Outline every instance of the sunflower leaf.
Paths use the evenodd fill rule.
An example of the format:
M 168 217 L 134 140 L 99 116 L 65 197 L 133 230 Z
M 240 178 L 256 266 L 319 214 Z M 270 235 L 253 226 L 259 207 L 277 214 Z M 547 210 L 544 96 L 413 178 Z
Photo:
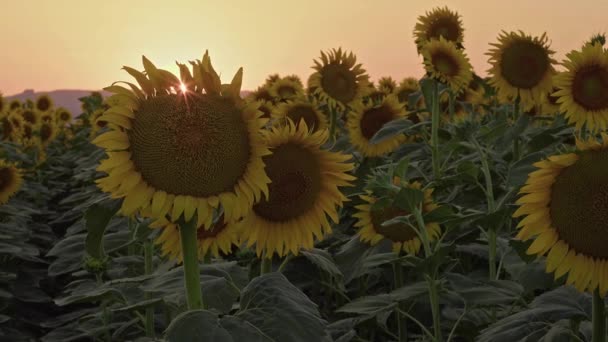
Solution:
M 105 253 L 103 243 L 103 237 L 107 226 L 114 215 L 115 215 L 119 208 L 117 205 L 109 207 L 104 207 L 100 205 L 93 205 L 85 212 L 85 217 L 87 232 L 85 243 L 85 249 L 88 255 L 92 257 L 100 260 L 105 257 Z
M 414 124 L 406 118 L 399 119 L 393 120 L 383 125 L 381 129 L 376 132 L 374 136 L 370 139 L 370 143 L 374 145 L 382 142 L 395 136 L 402 134 L 410 128 Z

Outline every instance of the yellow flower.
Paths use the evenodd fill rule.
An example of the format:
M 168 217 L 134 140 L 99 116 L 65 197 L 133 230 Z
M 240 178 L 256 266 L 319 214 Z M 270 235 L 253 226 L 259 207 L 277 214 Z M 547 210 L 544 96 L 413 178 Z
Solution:
M 230 84 L 222 84 L 206 52 L 202 60 L 193 63 L 193 77 L 184 65 L 180 66 L 182 81 L 167 71 L 158 69 L 144 57 L 145 74 L 134 69 L 125 67 L 128 72 L 135 77 L 142 89 L 113 86 L 104 89 L 115 94 L 105 100 L 111 107 L 99 118 L 116 126 L 96 137 L 93 143 L 107 150 L 108 158 L 102 161 L 97 170 L 107 173 L 107 177 L 97 180 L 98 186 L 116 198 L 124 198 L 121 209 L 122 214 L 131 215 L 140 210 L 149 208 L 152 216 L 162 218 L 168 215 L 173 223 L 183 215 L 186 221 L 192 220 L 196 213 L 197 225 L 201 226 L 221 206 L 227 222 L 236 220 L 249 212 L 253 204 L 261 199 L 263 193 L 267 195 L 269 180 L 264 170 L 263 156 L 270 154 L 260 134 L 260 129 L 265 123 L 255 105 L 240 100 L 242 69 L 238 71 Z M 180 84 L 189 84 L 190 88 L 185 93 L 180 90 Z
M 281 125 L 287 125 L 289 119 L 297 125 L 303 120 L 308 128 L 314 131 L 326 129 L 328 125 L 326 116 L 318 109 L 316 104 L 307 100 L 305 97 L 299 97 L 301 98 L 286 103 L 282 103 L 276 106 L 272 113 L 272 117 L 276 120 L 276 124 Z
M 442 8 L 438 7 L 429 12 L 426 12 L 425 15 L 418 17 L 418 21 L 415 26 L 414 33 L 415 42 L 419 52 L 425 44 L 434 39 L 438 39 L 441 37 L 446 40 L 454 43 L 456 47 L 461 48 L 462 46 L 464 35 L 464 28 L 460 16 L 457 12 L 449 10 L 446 6 Z
M 269 94 L 274 98 L 276 102 L 283 102 L 288 100 L 292 100 L 296 98 L 304 95 L 304 91 L 301 83 L 296 82 L 292 79 L 284 78 L 275 81 L 269 88 Z
M 434 39 L 425 44 L 421 52 L 424 59 L 425 68 L 430 77 L 434 78 L 444 83 L 455 92 L 460 92 L 464 87 L 468 85 L 472 78 L 472 68 L 468 59 L 462 50 L 460 50 L 451 42 L 440 36 L 439 40 Z
M 322 239 L 325 234 L 331 232 L 331 225 L 327 215 L 335 222 L 339 221 L 337 207 L 347 200 L 338 187 L 349 186 L 355 178 L 347 173 L 353 169 L 354 165 L 346 162 L 351 156 L 328 151 L 321 148 L 328 138 L 327 129 L 310 133 L 306 123 L 302 121 L 297 127 L 291 120 L 288 125 L 274 127 L 265 134 L 273 153 L 264 158 L 268 175 L 271 180 L 268 198 L 254 205 L 250 214 L 243 219 L 243 239 L 249 247 L 255 244 L 258 256 L 265 252 L 266 257 L 271 257 L 275 253 L 282 257 L 290 252 L 297 255 L 301 248 L 307 249 L 312 248 L 315 239 Z
M 409 100 L 409 95 L 420 90 L 420 88 L 418 80 L 412 77 L 407 77 L 402 80 L 398 86 L 394 91 L 394 93 L 397 97 L 400 103 L 406 105 L 406 108 L 411 110 L 413 110 L 407 107 Z
M 0 205 L 7 203 L 10 198 L 19 190 L 23 182 L 21 172 L 15 165 L 4 160 L 0 160 Z
M 51 98 L 48 95 L 44 94 L 45 95 L 40 95 L 36 100 L 35 104 L 35 108 L 37 111 L 44 112 L 50 111 L 53 107 L 53 102 Z
M 389 94 L 393 93 L 397 87 L 397 85 L 395 81 L 390 76 L 388 77 L 383 77 L 378 80 L 378 90 L 388 95 Z
M 594 140 L 577 141 L 578 152 L 551 156 L 547 159 L 533 164 L 539 169 L 530 173 L 527 182 L 519 192 L 524 195 L 516 201 L 519 206 L 513 217 L 527 216 L 518 225 L 519 231 L 516 238 L 522 240 L 534 239 L 526 253 L 541 256 L 547 254 L 546 270 L 553 273 L 556 279 L 568 274 L 566 283 L 575 286 L 578 290 L 592 292 L 597 288 L 604 297 L 608 289 L 608 252 L 604 242 L 608 240 L 608 227 L 605 215 L 608 210 L 608 172 L 608 135 L 602 134 L 603 144 Z

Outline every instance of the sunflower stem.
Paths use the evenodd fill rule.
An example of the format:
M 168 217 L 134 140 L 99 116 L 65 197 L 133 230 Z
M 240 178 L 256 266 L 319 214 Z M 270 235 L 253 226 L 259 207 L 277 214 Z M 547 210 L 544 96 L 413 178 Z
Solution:
M 513 161 L 515 161 L 519 160 L 520 150 L 520 141 L 519 134 L 516 134 L 516 135 L 513 142 Z M 513 121 L 518 120 L 520 113 L 520 99 L 519 95 L 518 95 L 514 103 Z
M 448 106 L 449 108 L 449 118 L 450 122 L 453 122 L 454 116 L 454 109 L 455 105 L 454 102 L 455 100 L 454 95 L 451 89 L 448 90 L 449 100 Z
M 264 253 L 261 260 L 260 269 L 260 275 L 263 275 L 272 272 L 272 256 L 267 256 L 266 253 Z
M 203 301 L 200 283 L 200 273 L 198 260 L 197 231 L 196 223 L 193 219 L 187 222 L 180 221 L 180 235 L 182 250 L 184 275 L 184 279 L 188 306 L 189 310 L 203 309 Z
M 435 337 L 434 342 L 442 342 L 443 340 L 441 328 L 441 314 L 439 306 L 439 297 L 438 292 L 437 283 L 435 279 L 435 274 L 433 274 L 427 278 L 429 289 L 429 294 L 433 319 L 433 325 Z
M 434 180 L 438 180 L 440 176 L 439 146 L 439 136 L 438 132 L 440 120 L 439 115 L 439 105 L 438 90 L 438 86 L 437 82 L 435 82 L 432 93 L 431 126 L 431 138 L 432 160 L 432 164 Z
M 592 319 L 593 325 L 592 342 L 606 342 L 606 326 L 605 305 L 604 298 L 599 294 L 599 290 L 596 288 L 593 294 L 593 298 L 592 307 L 593 312 Z
M 151 241 L 145 241 L 144 244 L 144 265 L 145 275 L 149 275 L 152 273 L 153 265 L 153 256 L 154 246 Z M 154 320 L 154 307 L 148 306 L 145 310 L 145 331 L 147 337 L 154 338 L 155 333 Z M 150 299 L 150 293 L 144 293 L 144 299 Z
M 330 128 L 329 132 L 330 136 L 330 140 L 333 141 L 335 140 L 335 134 L 337 123 L 337 112 L 335 108 L 331 108 L 330 106 Z
M 407 318 L 400 313 L 407 311 L 407 309 L 404 302 L 398 302 L 398 309 L 396 313 L 398 330 L 399 342 L 407 342 Z M 397 262 L 393 262 L 394 286 L 395 291 L 396 290 L 404 286 L 403 274 L 403 270 L 399 261 L 395 261 Z

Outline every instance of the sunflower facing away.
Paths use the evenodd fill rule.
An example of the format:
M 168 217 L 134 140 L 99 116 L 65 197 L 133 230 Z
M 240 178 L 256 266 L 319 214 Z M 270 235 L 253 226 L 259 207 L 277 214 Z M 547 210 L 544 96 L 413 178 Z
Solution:
M 202 260 L 208 253 L 215 257 L 219 257 L 221 252 L 224 254 L 230 254 L 233 245 L 238 245 L 240 232 L 239 230 L 240 226 L 234 223 L 226 223 L 222 217 L 212 223 L 212 216 L 209 216 L 208 221 L 203 226 L 199 226 L 197 230 L 197 235 L 198 257 Z M 162 218 L 150 224 L 150 227 L 162 229 L 162 231 L 156 240 L 156 244 L 161 245 L 162 255 L 166 256 L 181 263 L 182 261 L 182 247 L 180 239 L 180 234 L 178 225 L 170 222 L 164 218 Z
M 546 271 L 553 272 L 556 279 L 568 274 L 566 283 L 574 286 L 579 290 L 592 292 L 599 287 L 601 295 L 605 296 L 608 289 L 608 250 L 605 243 L 608 239 L 608 222 L 605 217 L 608 210 L 608 146 L 608 135 L 602 134 L 603 144 L 593 140 L 577 141 L 578 152 L 552 156 L 547 159 L 533 164 L 539 169 L 529 174 L 526 185 L 521 188 L 520 193 L 525 195 L 515 202 L 520 205 L 513 217 L 527 216 L 517 225 L 520 229 L 516 238 L 523 240 L 534 239 L 527 252 L 531 255 L 535 254 L 539 256 L 547 254 Z
M 322 51 L 320 61 L 314 60 L 315 66 L 312 67 L 317 71 L 311 75 L 308 80 L 308 87 L 312 94 L 317 96 L 323 102 L 327 102 L 330 107 L 342 109 L 365 96 L 369 89 L 368 84 L 368 77 L 365 71 L 360 64 L 356 64 L 356 57 L 352 52 L 348 53 L 340 48 L 334 49 L 327 54 Z
M 297 126 L 302 121 L 306 122 L 306 127 L 312 131 L 316 131 L 326 129 L 328 125 L 326 116 L 318 109 L 316 104 L 307 100 L 305 97 L 300 97 L 299 99 L 285 103 L 282 103 L 276 106 L 272 113 L 272 117 L 276 120 L 276 124 L 281 125 L 287 125 L 289 120 L 293 121 Z
M 437 7 L 424 15 L 418 17 L 418 21 L 415 26 L 414 33 L 415 42 L 419 52 L 427 42 L 433 39 L 438 39 L 441 37 L 448 41 L 453 42 L 457 48 L 462 48 L 462 45 L 464 37 L 464 30 L 460 15 L 446 7 L 441 8 Z
M 498 43 L 489 44 L 494 47 L 486 54 L 490 56 L 489 62 L 492 67 L 487 71 L 491 76 L 489 83 L 497 89 L 498 97 L 503 101 L 508 98 L 516 99 L 519 94 L 522 107 L 528 108 L 537 103 L 552 89 L 552 79 L 555 73 L 553 65 L 556 61 L 551 57 L 555 52 L 549 49 L 547 36 L 544 32 L 540 37 L 533 37 L 522 32 L 503 32 L 498 36 Z
M 405 77 L 399 84 L 395 89 L 394 94 L 398 97 L 399 102 L 407 106 L 409 101 L 409 95 L 416 92 L 420 90 L 420 88 L 418 80 L 412 77 Z
M 366 157 L 375 157 L 387 154 L 395 150 L 401 144 L 408 140 L 405 135 L 396 135 L 377 144 L 372 144 L 370 141 L 375 134 L 387 123 L 393 120 L 406 117 L 406 112 L 393 94 L 384 99 L 381 103 L 377 104 L 360 102 L 356 104 L 351 112 L 349 112 L 346 125 L 347 125 L 351 143 Z
M 278 102 L 283 102 L 294 99 L 305 94 L 301 83 L 287 78 L 282 78 L 272 83 L 272 86 L 269 87 L 269 94 Z
M 95 138 L 92 142 L 107 150 L 108 158 L 102 161 L 97 170 L 108 173 L 107 177 L 97 180 L 99 187 L 116 198 L 124 198 L 120 212 L 125 215 L 132 215 L 139 209 L 150 208 L 151 216 L 162 218 L 168 213 L 173 223 L 183 214 L 186 221 L 193 219 L 196 212 L 198 226 L 202 225 L 221 203 L 227 222 L 240 218 L 250 210 L 252 205 L 260 199 L 262 193 L 267 194 L 269 180 L 265 172 L 262 157 L 270 153 L 259 132 L 265 121 L 253 103 L 247 104 L 240 99 L 242 68 L 238 71 L 230 84 L 222 85 L 206 52 L 201 61 L 192 62 L 194 77 L 185 66 L 181 72 L 182 83 L 173 74 L 157 68 L 143 56 L 145 75 L 135 69 L 124 67 L 134 77 L 142 88 L 130 90 L 117 86 L 112 86 L 105 89 L 116 94 L 106 100 L 112 106 L 99 118 L 117 126 Z M 179 92 L 181 83 L 193 85 L 185 92 Z
M 463 51 L 458 49 L 453 43 L 441 37 L 438 40 L 434 39 L 425 44 L 421 52 L 424 59 L 425 68 L 430 77 L 438 80 L 445 84 L 455 92 L 460 92 L 463 88 L 467 86 L 472 79 L 472 67 L 467 57 Z
M 51 110 L 53 106 L 53 103 L 51 99 L 48 95 L 41 95 L 36 99 L 35 104 L 35 109 L 38 111 L 42 112 L 46 112 Z
M 19 190 L 22 184 L 22 177 L 21 172 L 15 165 L 4 160 L 0 160 L 0 205 L 7 203 L 10 198 Z
M 252 211 L 243 220 L 243 239 L 249 246 L 256 245 L 256 251 L 259 257 L 264 251 L 266 257 L 271 257 L 276 252 L 280 257 L 291 253 L 297 255 L 301 248 L 312 248 L 315 239 L 320 239 L 327 233 L 331 232 L 331 226 L 328 215 L 334 223 L 339 221 L 337 207 L 347 200 L 338 187 L 349 186 L 355 178 L 347 173 L 355 167 L 352 163 L 347 163 L 351 156 L 325 150 L 320 147 L 329 139 L 327 129 L 310 133 L 304 121 L 297 126 L 290 121 L 288 125 L 273 128 L 265 132 L 267 141 L 274 153 L 263 158 L 268 175 L 271 180 L 269 187 L 269 197 L 254 205 Z
M 382 226 L 382 223 L 398 216 L 405 216 L 410 213 L 397 207 L 393 204 L 381 209 L 374 209 L 373 206 L 379 200 L 370 193 L 359 196 L 365 203 L 354 207 L 358 210 L 354 215 L 358 220 L 355 226 L 361 228 L 358 234 L 362 242 L 368 242 L 374 245 L 384 239 L 392 241 L 393 252 L 397 253 L 404 251 L 409 254 L 417 254 L 421 246 L 421 241 L 413 227 L 403 223 Z M 438 208 L 432 199 L 432 193 L 433 189 L 424 189 L 424 200 L 421 212 L 426 213 Z M 435 222 L 428 222 L 425 226 L 430 239 L 434 240 L 440 235 L 441 231 L 439 224 Z M 394 182 L 406 187 L 420 190 L 422 185 L 418 182 L 409 183 L 403 182 L 398 177 Z
M 580 51 L 573 51 L 567 54 L 567 59 L 562 63 L 566 70 L 555 77 L 555 85 L 559 90 L 552 95 L 557 97 L 560 108 L 570 123 L 574 123 L 578 131 L 586 124 L 587 128 L 592 131 L 603 130 L 607 128 L 608 116 L 608 54 L 598 42 L 594 45 L 587 45 Z

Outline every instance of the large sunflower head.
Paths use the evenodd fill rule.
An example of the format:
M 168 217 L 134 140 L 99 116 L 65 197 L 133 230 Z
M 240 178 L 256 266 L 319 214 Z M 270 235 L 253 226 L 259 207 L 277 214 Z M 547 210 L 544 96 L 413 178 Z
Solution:
M 301 83 L 296 82 L 292 79 L 284 78 L 275 81 L 269 89 L 269 94 L 274 98 L 276 102 L 283 102 L 297 98 L 304 95 L 304 90 Z
M 591 131 L 607 129 L 608 115 L 608 54 L 599 43 L 592 45 L 587 45 L 580 51 L 573 51 L 567 54 L 567 59 L 562 63 L 566 70 L 555 77 L 555 85 L 559 90 L 552 95 L 559 97 L 557 101 L 569 122 L 575 124 L 577 131 L 584 125 Z
M 365 71 L 360 64 L 356 64 L 356 57 L 352 52 L 348 53 L 339 49 L 334 49 L 328 53 L 321 51 L 321 56 L 320 61 L 314 60 L 315 66 L 312 67 L 317 71 L 311 75 L 308 80 L 308 88 L 322 101 L 326 102 L 332 107 L 343 108 L 355 102 L 365 96 L 368 90 L 368 77 Z
M 210 255 L 216 257 L 220 257 L 220 253 L 225 255 L 230 254 L 233 245 L 237 245 L 239 241 L 241 225 L 233 223 L 226 223 L 221 215 L 214 221 L 210 215 L 206 223 L 198 227 L 197 234 L 198 257 L 201 261 L 205 256 Z M 156 239 L 155 243 L 161 246 L 161 254 L 181 263 L 183 255 L 179 229 L 178 225 L 169 221 L 164 218 L 160 218 L 151 224 L 150 227 L 162 229 L 162 231 Z
M 442 8 L 438 7 L 418 17 L 418 21 L 415 26 L 414 33 L 415 42 L 419 52 L 425 44 L 433 39 L 437 39 L 441 38 L 454 43 L 457 48 L 462 48 L 462 46 L 464 35 L 464 30 L 461 17 L 457 12 L 453 11 L 446 7 Z
M 455 92 L 460 92 L 464 87 L 468 85 L 472 78 L 472 67 L 467 57 L 463 51 L 458 49 L 454 43 L 441 37 L 438 39 L 434 39 L 425 44 L 421 52 L 424 59 L 425 68 L 430 77 L 434 78 L 444 83 Z
M 568 274 L 566 283 L 573 285 L 579 290 L 592 292 L 598 288 L 604 297 L 608 289 L 608 250 L 605 243 L 608 239 L 608 221 L 606 215 L 608 208 L 608 135 L 603 134 L 603 144 L 593 140 L 583 142 L 577 141 L 578 152 L 552 156 L 547 159 L 534 164 L 538 169 L 529 174 L 526 185 L 521 188 L 520 193 L 525 195 L 515 202 L 520 205 L 513 217 L 527 216 L 517 224 L 520 229 L 516 238 L 523 240 L 534 239 L 526 253 L 540 255 L 547 254 L 546 272 L 553 272 L 556 279 Z
M 322 130 L 326 129 L 328 125 L 326 115 L 318 109 L 315 103 L 307 100 L 305 97 L 301 97 L 295 100 L 286 103 L 282 103 L 276 106 L 272 113 L 272 117 L 276 120 L 276 125 L 289 125 L 288 121 L 290 120 L 297 125 L 305 121 L 306 127 L 314 131 Z
M 192 62 L 193 76 L 185 66 L 180 70 L 182 81 L 167 71 L 158 69 L 144 56 L 145 74 L 134 69 L 125 67 L 128 72 L 135 77 L 142 89 L 129 90 L 115 85 L 105 89 L 114 93 L 106 102 L 112 106 L 99 118 L 115 125 L 107 132 L 101 134 L 92 141 L 107 151 L 108 158 L 102 161 L 98 169 L 108 175 L 97 181 L 99 188 L 117 198 L 124 198 L 121 214 L 132 215 L 139 209 L 149 208 L 152 216 L 161 218 L 168 214 L 173 223 L 183 215 L 186 221 L 191 220 L 196 212 L 198 220 L 204 220 L 221 205 L 227 222 L 231 222 L 245 215 L 260 198 L 263 193 L 267 194 L 269 180 L 264 170 L 263 156 L 270 153 L 260 136 L 260 129 L 265 123 L 254 104 L 242 101 L 239 97 L 242 79 L 242 68 L 238 71 L 230 84 L 223 85 L 206 52 L 201 61 Z M 182 84 L 189 84 L 187 91 L 178 91 Z
M 370 103 L 365 104 L 361 101 L 354 106 L 352 111 L 348 113 L 347 126 L 351 142 L 361 154 L 367 157 L 375 157 L 387 154 L 395 150 L 401 144 L 408 140 L 405 135 L 396 135 L 377 144 L 372 144 L 370 139 L 387 123 L 397 119 L 406 117 L 407 113 L 394 95 L 389 95 L 378 104 Z
M 409 254 L 417 254 L 421 246 L 421 241 L 415 229 L 411 226 L 405 223 L 399 223 L 388 225 L 381 225 L 386 221 L 399 216 L 405 216 L 411 213 L 399 208 L 394 202 L 377 209 L 374 204 L 379 200 L 370 192 L 366 193 L 368 194 L 359 196 L 365 203 L 354 207 L 358 210 L 353 216 L 357 218 L 355 226 L 360 228 L 359 235 L 361 241 L 368 242 L 374 245 L 386 238 L 392 242 L 393 252 L 398 253 L 404 251 Z M 422 210 L 424 214 L 438 208 L 432 199 L 432 193 L 433 189 L 425 189 Z M 440 235 L 441 231 L 439 224 L 435 222 L 426 222 L 425 227 L 431 240 L 435 240 Z M 406 188 L 421 190 L 421 183 L 417 182 L 404 182 L 397 178 L 395 183 Z
M 50 111 L 53 107 L 53 101 L 48 95 L 44 94 L 38 97 L 35 102 L 35 106 L 34 106 L 37 111 L 44 112 Z
M 390 94 L 394 92 L 394 91 L 397 87 L 396 81 L 389 76 L 387 77 L 383 77 L 378 80 L 378 84 L 377 89 L 382 92 L 386 94 Z
M 19 190 L 23 182 L 21 172 L 15 165 L 5 160 L 0 160 L 0 205 L 7 203 L 10 198 Z
M 420 88 L 418 80 L 412 77 L 405 77 L 399 84 L 395 89 L 394 93 L 397 97 L 399 102 L 407 107 L 409 100 L 409 96 L 414 93 L 420 90 Z
M 490 56 L 489 62 L 492 66 L 488 71 L 491 76 L 489 83 L 497 88 L 498 97 L 504 99 L 508 97 L 515 99 L 519 95 L 521 103 L 525 106 L 536 103 L 543 97 L 545 93 L 550 92 L 552 87 L 552 79 L 555 73 L 553 65 L 556 61 L 551 57 L 555 52 L 549 49 L 548 39 L 545 33 L 538 37 L 533 37 L 522 32 L 503 32 L 498 36 L 498 43 L 489 44 L 494 47 L 486 54 Z
M 291 121 L 289 125 L 274 127 L 265 133 L 269 145 L 273 151 L 272 155 L 265 156 L 266 172 L 271 180 L 268 198 L 254 205 L 250 214 L 243 219 L 243 238 L 249 246 L 256 245 L 256 251 L 259 256 L 265 251 L 268 258 L 276 252 L 280 257 L 289 253 L 298 254 L 300 248 L 312 248 L 315 239 L 319 239 L 332 230 L 328 216 L 336 223 L 339 219 L 337 209 L 347 199 L 338 188 L 342 186 L 349 186 L 355 178 L 347 173 L 354 168 L 354 164 L 345 162 L 352 157 L 320 148 L 328 139 L 328 130 L 322 130 L 311 133 L 304 122 L 297 126 Z

